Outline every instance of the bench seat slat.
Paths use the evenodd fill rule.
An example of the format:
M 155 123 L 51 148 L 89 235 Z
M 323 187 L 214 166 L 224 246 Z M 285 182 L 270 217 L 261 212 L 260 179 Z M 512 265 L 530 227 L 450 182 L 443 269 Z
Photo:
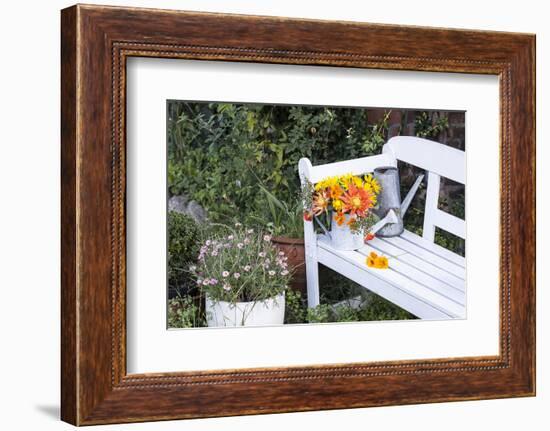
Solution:
M 439 245 L 429 241 L 414 233 L 406 230 L 401 234 L 401 238 L 402 238 L 410 242 L 414 243 L 423 248 L 446 259 L 463 268 L 467 267 L 466 266 L 466 261 L 464 257 L 457 254 Z
M 402 275 L 419 283 L 463 306 L 466 304 L 466 296 L 463 290 L 450 285 L 430 274 L 420 271 L 412 265 L 402 260 L 401 256 L 396 258 L 391 259 L 391 268 Z M 372 251 L 380 254 L 380 251 L 368 245 L 357 251 L 366 256 Z
M 465 284 L 464 280 L 457 276 L 432 264 L 431 260 L 421 258 L 416 255 L 394 246 L 391 244 L 378 238 L 369 241 L 368 244 L 386 255 L 399 258 L 401 261 L 406 263 L 420 271 L 432 276 L 457 289 L 464 291 L 465 289 Z M 396 250 L 398 254 L 394 254 Z
M 366 267 L 365 256 L 355 251 L 343 251 L 334 249 L 329 245 L 324 237 L 320 236 L 318 239 L 319 248 L 323 249 L 333 256 L 339 257 L 355 267 L 359 270 L 369 274 L 376 278 L 380 279 L 406 292 L 416 298 L 431 305 L 436 308 L 453 317 L 464 317 L 464 306 L 461 305 L 417 282 L 404 276 L 391 268 L 392 262 L 395 258 L 389 258 L 390 264 L 390 269 L 378 269 Z M 324 262 L 324 264 L 330 267 L 330 259 Z M 406 309 L 407 307 L 402 304 L 397 304 Z M 344 273 L 343 275 L 348 276 L 348 274 Z M 367 285 L 363 287 L 370 288 Z
M 358 270 L 356 266 L 320 247 L 318 249 L 318 262 L 323 264 L 353 281 L 362 286 L 369 286 L 368 290 L 373 292 L 391 302 L 407 310 L 419 318 L 433 320 L 454 318 L 451 314 L 445 312 L 413 296 L 398 286 L 393 285 L 384 280 L 377 278 L 370 273 Z
M 466 274 L 465 268 L 458 265 L 441 256 L 421 247 L 417 244 L 399 237 L 393 237 L 389 238 L 381 238 L 381 240 L 401 249 L 424 260 L 441 269 L 450 273 L 463 280 L 465 280 Z

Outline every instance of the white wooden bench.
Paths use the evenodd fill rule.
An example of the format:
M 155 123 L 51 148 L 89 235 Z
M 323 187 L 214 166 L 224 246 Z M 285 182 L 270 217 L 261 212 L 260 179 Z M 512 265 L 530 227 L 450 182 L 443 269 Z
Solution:
M 435 229 L 437 227 L 465 239 L 465 221 L 439 209 L 438 205 L 441 176 L 465 185 L 465 152 L 429 140 L 413 137 L 393 137 L 383 147 L 382 154 L 358 159 L 315 166 L 305 157 L 299 161 L 299 172 L 302 183 L 309 181 L 315 183 L 327 177 L 349 173 L 357 175 L 373 172 L 375 168 L 385 166 L 397 166 L 397 159 L 426 170 L 427 176 L 427 190 L 422 237 L 406 230 L 400 236 L 391 238 L 375 238 L 367 242 L 364 247 L 356 251 L 343 251 L 332 248 L 328 239 L 323 234 L 316 234 L 312 222 L 304 222 L 308 303 L 309 308 L 319 304 L 319 289 L 318 262 L 328 267 L 422 319 L 466 318 L 466 298 L 465 283 L 466 271 L 464 258 L 434 243 Z M 389 261 L 389 269 L 368 268 L 365 262 L 366 256 L 372 251 L 386 255 Z

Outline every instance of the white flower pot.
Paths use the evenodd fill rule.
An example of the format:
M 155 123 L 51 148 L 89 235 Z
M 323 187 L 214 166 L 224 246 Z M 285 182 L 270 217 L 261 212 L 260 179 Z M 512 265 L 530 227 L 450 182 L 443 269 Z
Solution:
M 226 301 L 214 301 L 207 295 L 205 299 L 205 309 L 208 327 L 218 327 L 255 326 L 280 325 L 284 323 L 285 303 L 285 292 L 275 297 L 263 301 L 249 302 L 238 302 L 234 304 Z
M 347 224 L 349 220 L 350 216 L 345 213 L 345 221 L 340 227 L 335 220 L 333 213 L 331 221 L 330 243 L 333 248 L 340 250 L 356 250 L 364 246 L 364 235 L 362 231 L 352 232 Z

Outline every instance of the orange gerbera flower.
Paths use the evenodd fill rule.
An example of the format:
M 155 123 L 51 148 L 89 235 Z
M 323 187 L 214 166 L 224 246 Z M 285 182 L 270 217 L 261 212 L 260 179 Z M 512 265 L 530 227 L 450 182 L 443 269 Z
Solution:
M 314 215 L 318 216 L 327 210 L 328 206 L 330 202 L 330 193 L 327 189 L 320 191 L 316 192 L 313 197 L 313 201 L 312 210 Z
M 371 191 L 356 187 L 354 184 L 350 184 L 348 189 L 341 199 L 344 205 L 343 208 L 344 211 L 353 215 L 361 217 L 366 217 L 369 209 L 373 207 L 373 196 Z
M 341 226 L 345 221 L 345 216 L 343 212 L 336 212 L 334 216 L 334 220 L 336 221 L 338 226 Z

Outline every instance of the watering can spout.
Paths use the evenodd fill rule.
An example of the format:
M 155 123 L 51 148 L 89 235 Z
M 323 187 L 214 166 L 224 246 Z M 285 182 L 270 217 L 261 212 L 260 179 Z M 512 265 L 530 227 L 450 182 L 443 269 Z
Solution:
M 424 177 L 424 174 L 420 174 L 417 178 L 415 182 L 407 194 L 401 205 L 400 210 L 402 219 L 404 217 L 412 200 L 418 189 Z

